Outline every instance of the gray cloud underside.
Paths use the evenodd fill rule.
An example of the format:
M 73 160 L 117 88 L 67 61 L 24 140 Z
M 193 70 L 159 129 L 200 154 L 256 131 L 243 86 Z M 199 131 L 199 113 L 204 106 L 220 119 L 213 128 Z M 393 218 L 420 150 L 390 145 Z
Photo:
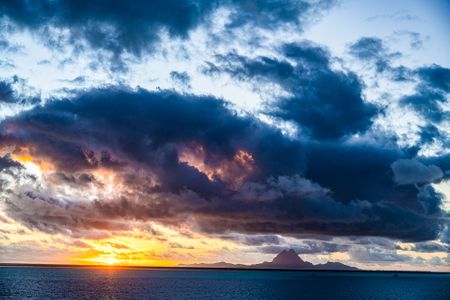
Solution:
M 54 100 L 6 120 L 0 126 L 0 141 L 3 146 L 28 146 L 32 155 L 50 160 L 58 170 L 55 180 L 80 187 L 98 184 L 90 172 L 100 167 L 113 170 L 122 176 L 130 188 L 127 193 L 112 199 L 59 199 L 41 190 L 3 190 L 8 215 L 28 226 L 49 232 L 62 232 L 82 236 L 87 229 L 108 230 L 128 230 L 127 220 L 152 220 L 174 224 L 193 218 L 203 231 L 213 233 L 233 232 L 253 233 L 273 233 L 290 235 L 315 234 L 346 236 L 382 236 L 416 241 L 436 239 L 445 223 L 445 214 L 439 208 L 442 198 L 425 181 L 438 178 L 427 174 L 410 176 L 423 179 L 420 187 L 410 184 L 399 185 L 394 181 L 400 177 L 390 168 L 393 163 L 409 156 L 402 149 L 337 141 L 290 139 L 275 129 L 249 116 L 237 116 L 225 101 L 205 96 L 180 95 L 170 91 L 151 92 L 144 90 L 133 91 L 122 88 L 109 88 L 83 92 L 75 98 Z M 254 168 L 237 187 L 226 177 L 209 177 L 180 159 L 180 150 L 201 144 L 205 153 L 205 164 L 212 168 L 232 159 L 240 149 L 252 153 Z M 433 160 L 434 165 L 446 168 L 447 157 Z M 426 168 L 408 168 L 412 172 L 428 172 Z M 145 176 L 138 176 L 131 170 L 141 170 Z

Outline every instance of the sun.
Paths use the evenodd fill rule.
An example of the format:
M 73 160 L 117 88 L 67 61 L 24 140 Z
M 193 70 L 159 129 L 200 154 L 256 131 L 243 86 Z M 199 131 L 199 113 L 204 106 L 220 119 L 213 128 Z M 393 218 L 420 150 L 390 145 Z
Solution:
M 117 262 L 117 261 L 114 257 L 110 257 L 106 259 L 105 262 L 107 265 L 111 266 L 116 264 Z

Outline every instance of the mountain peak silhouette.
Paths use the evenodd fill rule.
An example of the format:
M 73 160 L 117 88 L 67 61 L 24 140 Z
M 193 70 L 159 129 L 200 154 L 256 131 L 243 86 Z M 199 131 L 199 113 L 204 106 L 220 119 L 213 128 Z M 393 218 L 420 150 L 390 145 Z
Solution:
M 305 263 L 297 254 L 293 249 L 288 249 L 290 250 L 284 250 L 274 257 L 273 261 L 272 259 L 272 264 L 281 265 L 294 265 L 303 264 Z
M 319 264 L 315 265 L 307 261 L 302 260 L 298 255 L 295 250 L 291 249 L 287 249 L 289 250 L 284 250 L 277 255 L 275 257 L 271 262 L 266 261 L 261 263 L 250 265 L 236 264 L 232 264 L 224 262 L 217 263 L 213 264 L 203 264 L 183 265 L 179 265 L 185 267 L 228 268 L 260 269 L 280 269 L 303 270 L 358 270 L 357 268 L 348 266 L 344 264 L 337 262 L 328 262 L 324 264 Z

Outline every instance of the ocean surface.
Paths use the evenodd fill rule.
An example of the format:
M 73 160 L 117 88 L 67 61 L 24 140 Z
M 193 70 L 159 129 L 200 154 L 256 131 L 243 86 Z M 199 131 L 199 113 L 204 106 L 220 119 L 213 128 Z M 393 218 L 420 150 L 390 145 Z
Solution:
M 194 270 L 87 268 L 2 267 L 0 267 L 0 299 L 407 299 L 411 300 L 420 299 L 450 299 L 450 274 L 395 273 L 383 272 L 379 273 L 361 272 L 312 272 L 290 271 L 228 270 Z

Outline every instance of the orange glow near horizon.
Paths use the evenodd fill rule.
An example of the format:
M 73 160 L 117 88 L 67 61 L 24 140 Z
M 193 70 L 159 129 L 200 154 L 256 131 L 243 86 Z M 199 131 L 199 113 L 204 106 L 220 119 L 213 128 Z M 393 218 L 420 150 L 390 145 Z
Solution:
M 27 263 L 73 264 L 77 265 L 114 267 L 127 266 L 169 267 L 181 264 L 187 264 L 203 262 L 210 263 L 224 260 L 231 263 L 242 263 L 246 264 L 257 263 L 273 258 L 273 255 L 249 252 L 234 242 L 192 233 L 188 236 L 174 229 L 156 225 L 161 235 L 155 237 L 138 230 L 118 233 L 113 237 L 101 239 L 76 239 L 80 243 L 75 244 L 72 238 L 60 234 L 54 235 L 36 231 L 26 230 L 23 226 L 8 219 L 1 219 L 0 223 L 3 229 L 16 233 L 9 234 L 9 240 L 0 241 L 0 247 L 6 247 L 10 245 L 30 247 L 38 247 L 43 250 L 48 249 L 48 254 L 40 252 L 39 256 L 24 256 L 14 262 Z M 417 266 L 397 264 L 387 265 L 353 263 L 350 255 L 344 251 L 327 254 L 314 254 L 300 255 L 303 259 L 315 263 L 324 263 L 328 261 L 339 261 L 343 263 L 355 265 L 360 268 L 383 270 L 418 270 Z M 420 253 L 408 250 L 404 251 L 400 250 L 396 253 L 429 260 L 436 256 L 445 259 L 447 253 Z M 427 270 L 448 271 L 448 266 L 437 266 L 433 267 L 427 266 Z M 233 254 L 227 259 L 223 249 Z M 5 257 L 1 257 L 0 262 L 4 262 Z
M 107 230 L 103 227 L 92 229 L 76 229 L 72 232 L 58 233 L 47 233 L 24 225 L 15 220 L 2 210 L 2 204 L 0 200 L 0 226 L 3 239 L 0 239 L 0 248 L 21 249 L 7 257 L 2 253 L 1 262 L 66 264 L 83 265 L 95 265 L 108 267 L 123 266 L 142 266 L 169 267 L 181 264 L 204 263 L 223 261 L 246 264 L 257 263 L 274 258 L 267 254 L 248 251 L 248 245 L 243 245 L 236 241 L 207 235 L 187 223 L 172 226 L 151 221 L 126 219 L 127 225 L 123 228 Z M 38 174 L 38 181 L 46 184 L 64 198 L 84 201 L 94 199 L 112 199 L 132 191 L 122 176 L 122 172 L 99 165 L 89 171 L 96 183 L 83 187 L 74 187 L 60 182 L 52 177 L 57 170 L 48 158 L 35 155 L 31 147 L 16 147 L 8 146 L 0 152 L 23 165 L 30 174 Z M 196 146 L 179 151 L 179 159 L 203 173 L 211 180 L 223 180 L 232 188 L 238 189 L 248 176 L 256 171 L 254 157 L 249 151 L 237 150 L 231 158 L 209 162 L 203 146 Z M 397 263 L 389 265 L 353 262 L 351 254 L 346 252 L 301 255 L 306 259 L 314 263 L 323 263 L 329 261 L 337 261 L 348 264 L 352 264 L 360 268 L 385 270 L 389 269 L 396 270 L 400 269 L 419 270 L 417 266 Z M 448 271 L 448 265 L 435 266 L 430 263 L 437 258 L 445 262 L 449 254 L 444 252 L 415 252 L 413 243 L 399 243 L 396 253 L 427 262 L 422 269 L 441 271 Z M 35 255 L 35 249 L 39 249 L 39 255 Z M 143 173 L 145 180 L 149 174 Z M 57 212 L 53 217 L 58 218 Z
M 223 240 L 219 238 L 210 237 L 193 233 L 186 234 L 178 231 L 174 228 L 170 228 L 154 224 L 160 235 L 158 236 L 149 235 L 142 231 L 135 229 L 127 232 L 123 232 L 113 237 L 98 240 L 88 239 L 82 239 L 77 247 L 71 249 L 68 259 L 68 262 L 72 264 L 91 265 L 128 266 L 154 266 L 163 267 L 176 266 L 179 264 L 194 263 L 207 260 L 210 255 L 222 249 L 233 249 L 237 246 L 231 241 Z

